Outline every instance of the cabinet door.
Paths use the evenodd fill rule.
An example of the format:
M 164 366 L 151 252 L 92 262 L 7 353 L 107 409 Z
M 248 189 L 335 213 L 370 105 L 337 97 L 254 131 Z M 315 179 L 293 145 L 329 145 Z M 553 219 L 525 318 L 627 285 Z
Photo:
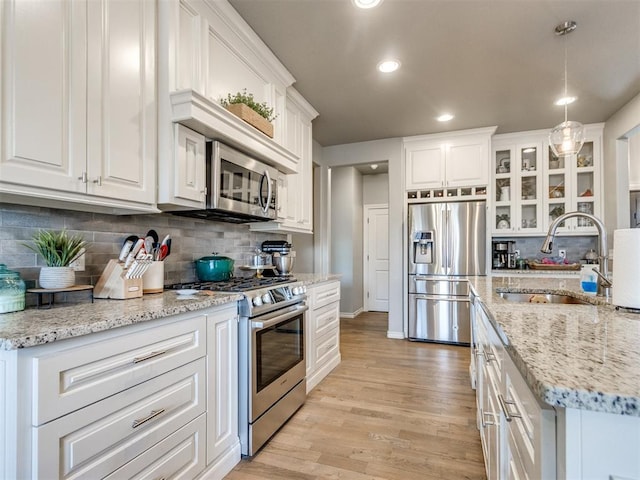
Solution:
M 2 47 L 0 85 L 1 96 L 0 139 L 0 182 L 72 192 L 85 192 L 86 188 L 81 180 L 86 160 L 86 64 L 87 60 L 86 41 L 86 11 L 88 3 L 69 0 L 38 2 L 27 0 L 6 0 L 0 5 Z
M 207 401 L 207 465 L 211 464 L 235 445 L 239 445 L 238 432 L 238 381 L 237 338 L 238 326 L 235 306 L 212 314 L 208 316 L 207 349 L 208 364 Z
M 406 165 L 406 189 L 436 188 L 444 186 L 445 174 L 445 147 L 434 143 L 426 145 L 414 145 L 407 147 L 405 151 Z
M 300 123 L 301 133 L 301 148 L 299 196 L 297 221 L 301 227 L 311 233 L 313 226 L 313 181 L 312 177 L 313 173 L 312 160 L 312 127 L 310 121 L 304 120 Z
M 205 147 L 205 137 L 179 124 L 174 124 L 175 136 L 174 175 L 175 203 L 181 200 L 185 201 L 187 205 L 199 208 L 205 208 L 206 180 Z
M 446 156 L 446 175 L 445 186 L 450 187 L 460 187 L 476 185 L 488 185 L 489 161 L 487 143 L 478 143 L 454 143 L 447 147 Z
M 155 75 L 155 3 L 150 1 L 138 2 L 104 1 L 100 2 L 88 2 L 88 31 L 87 164 L 87 192 L 93 195 L 143 203 L 153 203 L 155 199 L 156 133 L 157 129 Z
M 517 209 L 514 228 L 517 232 L 531 234 L 541 232 L 543 227 L 541 219 L 541 215 L 543 196 L 541 192 L 542 186 L 542 164 L 540 160 L 542 151 L 542 145 L 536 141 L 524 144 L 519 144 L 516 150 L 517 156 L 514 168 L 517 180 L 513 194 Z
M 511 200 L 512 195 L 515 191 L 515 147 L 511 146 L 502 146 L 493 148 L 493 171 L 495 172 L 493 178 L 494 202 L 492 202 L 494 209 L 494 217 L 492 223 L 492 232 L 499 234 L 503 234 L 515 231 L 516 217 L 516 207 Z

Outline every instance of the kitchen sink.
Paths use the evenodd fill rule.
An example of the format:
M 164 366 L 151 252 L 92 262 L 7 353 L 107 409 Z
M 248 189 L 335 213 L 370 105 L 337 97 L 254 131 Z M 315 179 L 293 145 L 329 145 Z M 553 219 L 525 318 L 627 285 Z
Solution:
M 568 295 L 554 294 L 532 293 L 499 292 L 499 295 L 504 299 L 512 302 L 535 303 L 571 304 L 591 305 L 590 303 Z

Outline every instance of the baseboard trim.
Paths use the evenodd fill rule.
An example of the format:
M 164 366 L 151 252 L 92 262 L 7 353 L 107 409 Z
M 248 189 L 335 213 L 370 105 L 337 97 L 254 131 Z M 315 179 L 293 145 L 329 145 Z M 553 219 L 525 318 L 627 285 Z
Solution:
M 239 437 L 237 443 L 223 455 L 217 459 L 203 472 L 198 476 L 198 480 L 221 480 L 241 461 L 241 451 Z
M 391 331 L 387 331 L 387 338 L 394 339 L 405 339 L 404 332 Z
M 340 312 L 340 314 L 339 314 L 341 318 L 355 318 L 359 315 L 364 312 L 363 308 L 360 308 L 354 312 L 350 313 L 344 312 Z
M 341 355 L 338 351 L 338 354 L 330 360 L 318 370 L 314 372 L 311 376 L 307 378 L 307 394 L 314 388 L 336 367 L 340 364 L 341 360 Z

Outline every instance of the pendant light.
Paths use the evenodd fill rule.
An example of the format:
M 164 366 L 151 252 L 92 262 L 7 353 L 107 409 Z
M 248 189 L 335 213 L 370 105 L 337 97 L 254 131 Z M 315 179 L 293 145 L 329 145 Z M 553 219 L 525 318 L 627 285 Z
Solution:
M 567 116 L 568 105 L 565 101 L 564 108 L 564 122 L 554 127 L 549 134 L 549 141 L 551 149 L 556 156 L 565 156 L 574 155 L 578 153 L 584 143 L 585 137 L 585 131 L 584 127 L 581 123 L 574 121 L 568 121 Z M 564 36 L 576 29 L 577 25 L 575 21 L 566 21 L 555 28 L 556 35 L 560 36 Z M 567 54 L 566 37 L 565 39 L 564 64 L 564 97 L 567 98 Z

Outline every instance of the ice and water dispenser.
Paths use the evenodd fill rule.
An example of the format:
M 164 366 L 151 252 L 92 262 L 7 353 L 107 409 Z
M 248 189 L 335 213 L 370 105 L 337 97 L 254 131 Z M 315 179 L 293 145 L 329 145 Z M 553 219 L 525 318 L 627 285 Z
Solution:
M 419 231 L 414 233 L 413 244 L 413 255 L 412 260 L 414 264 L 433 264 L 434 238 L 434 231 Z

